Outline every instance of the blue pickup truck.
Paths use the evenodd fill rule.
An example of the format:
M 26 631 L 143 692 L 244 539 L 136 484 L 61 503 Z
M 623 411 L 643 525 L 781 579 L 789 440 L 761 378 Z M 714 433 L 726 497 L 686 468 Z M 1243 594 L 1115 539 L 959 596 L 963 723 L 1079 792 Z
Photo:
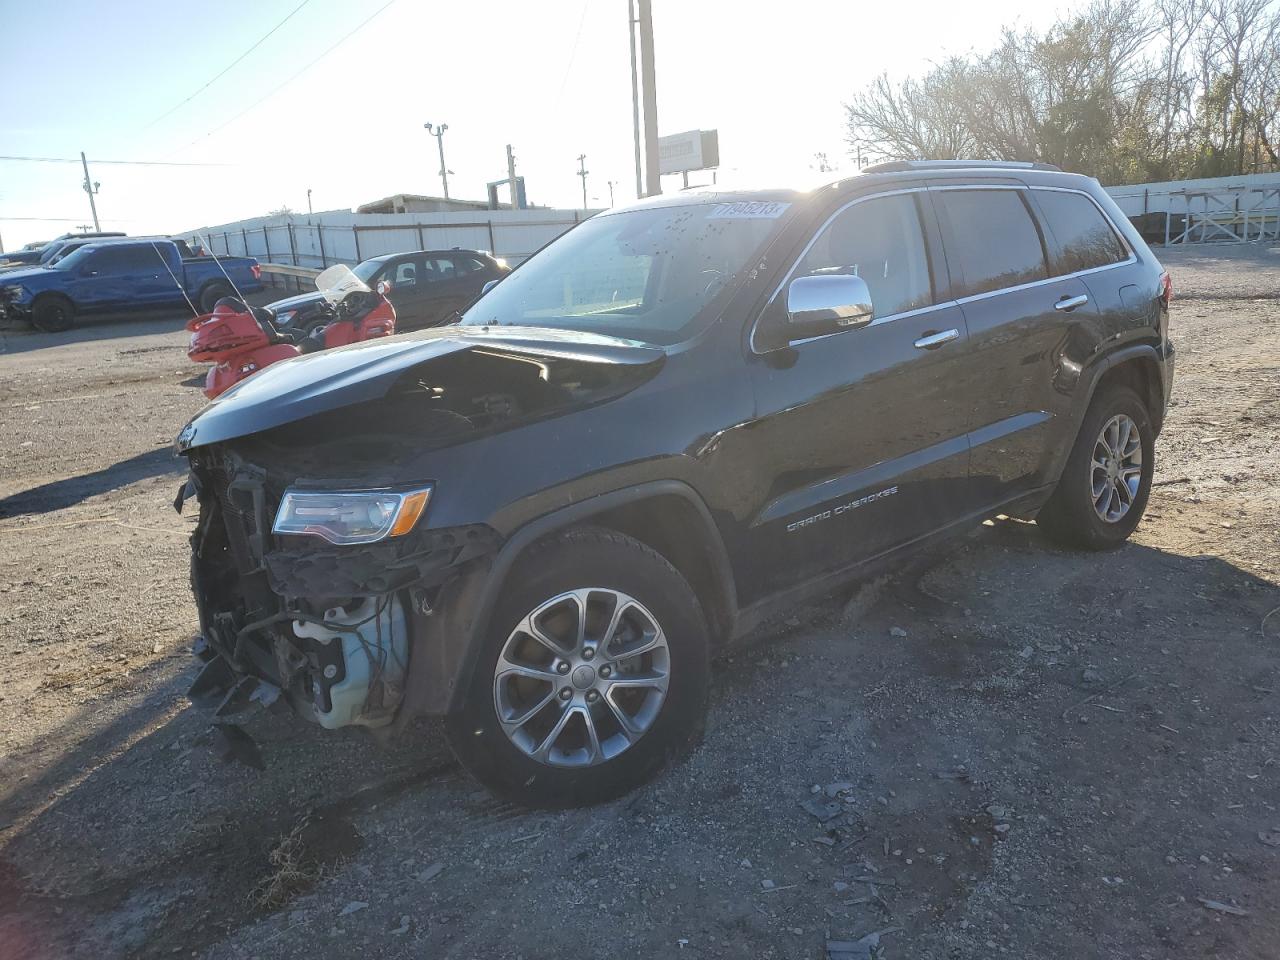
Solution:
M 219 298 L 237 293 L 246 294 L 262 290 L 261 269 L 256 259 L 240 257 L 205 257 L 185 258 L 172 240 L 161 239 L 89 243 L 51 264 L 0 273 L 0 317 L 27 319 L 37 328 L 49 332 L 68 330 L 78 315 L 192 305 L 208 313 Z

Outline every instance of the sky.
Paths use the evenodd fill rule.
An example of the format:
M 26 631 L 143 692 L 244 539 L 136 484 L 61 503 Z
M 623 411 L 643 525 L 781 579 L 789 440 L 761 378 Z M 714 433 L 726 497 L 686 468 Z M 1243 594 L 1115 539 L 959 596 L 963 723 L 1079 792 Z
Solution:
M 6 40 L 0 71 L 0 156 L 90 159 L 102 227 L 136 233 L 177 233 L 260 215 L 284 205 L 305 213 L 309 188 L 315 210 L 347 209 L 396 193 L 441 194 L 436 144 L 423 122 L 448 123 L 444 141 L 453 198 L 484 199 L 486 182 L 506 176 L 505 144 L 511 143 L 531 203 L 570 208 L 583 205 L 577 157 L 586 154 L 588 205 L 609 206 L 609 180 L 619 203 L 635 197 L 627 0 L 220 0 L 211 4 L 152 0 L 0 0 L 0 32 Z M 1058 10 L 1014 0 L 959 5 L 952 0 L 894 3 L 804 0 L 653 0 L 659 133 L 719 129 L 722 182 L 788 186 L 811 178 L 819 151 L 838 169 L 849 169 L 843 103 L 883 70 L 898 78 L 925 69 L 931 61 L 991 45 L 1004 25 L 1044 26 Z M 0 236 L 7 250 L 92 222 L 78 164 L 0 160 Z M 158 161 L 207 166 L 137 166 L 100 163 L 94 160 Z

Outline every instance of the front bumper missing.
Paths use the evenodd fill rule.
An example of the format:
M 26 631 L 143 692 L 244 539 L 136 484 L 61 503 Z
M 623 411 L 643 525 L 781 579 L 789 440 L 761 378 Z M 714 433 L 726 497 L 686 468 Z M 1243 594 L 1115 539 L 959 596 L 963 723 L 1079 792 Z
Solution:
M 283 487 L 261 470 L 242 463 L 197 467 L 174 503 L 178 510 L 192 494 L 200 501 L 200 518 L 192 538 L 192 584 L 200 614 L 202 655 L 208 660 L 191 692 L 194 701 L 212 704 L 222 756 L 260 766 L 261 756 L 246 734 L 228 718 L 256 705 L 288 704 L 302 716 L 329 729 L 347 726 L 381 727 L 391 724 L 405 701 L 420 702 L 408 689 L 421 671 L 409 669 L 415 655 L 413 622 L 431 611 L 444 585 L 497 550 L 499 538 L 489 527 L 479 526 L 441 530 L 419 530 L 391 541 L 352 547 L 335 547 L 315 538 L 273 536 L 268 528 Z

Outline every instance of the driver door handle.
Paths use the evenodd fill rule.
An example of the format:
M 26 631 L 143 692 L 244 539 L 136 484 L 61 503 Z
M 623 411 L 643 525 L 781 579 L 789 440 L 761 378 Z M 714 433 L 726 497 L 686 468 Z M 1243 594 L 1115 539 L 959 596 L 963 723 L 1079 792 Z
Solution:
M 1078 307 L 1085 305 L 1088 301 L 1088 296 L 1083 294 L 1070 297 L 1065 297 L 1055 303 L 1055 309 L 1061 311 L 1068 312 Z
M 959 338 L 959 329 L 954 328 L 944 331 L 928 334 L 914 341 L 914 346 L 918 349 L 934 349 Z

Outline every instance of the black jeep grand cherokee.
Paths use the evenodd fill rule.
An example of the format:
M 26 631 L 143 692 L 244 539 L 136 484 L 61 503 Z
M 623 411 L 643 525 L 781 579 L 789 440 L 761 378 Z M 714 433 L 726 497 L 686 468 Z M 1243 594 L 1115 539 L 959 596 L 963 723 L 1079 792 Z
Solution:
M 1116 546 L 1132 533 L 1145 508 L 1174 361 L 1168 334 L 1169 277 L 1097 182 L 1028 163 L 892 163 L 813 192 L 684 193 L 597 215 L 534 256 L 473 305 L 458 324 L 299 358 L 259 372 L 197 415 L 178 438 L 192 469 L 184 494 L 200 502 L 191 569 L 207 662 L 196 691 L 226 693 L 219 720 L 253 699 L 282 699 L 324 726 L 405 726 L 419 714 L 445 715 L 451 744 L 465 767 L 491 788 L 527 804 L 572 805 L 613 797 L 646 780 L 695 740 L 703 721 L 711 653 L 778 610 L 828 590 L 919 545 L 1001 513 L 1037 520 L 1054 537 L 1087 550 Z

